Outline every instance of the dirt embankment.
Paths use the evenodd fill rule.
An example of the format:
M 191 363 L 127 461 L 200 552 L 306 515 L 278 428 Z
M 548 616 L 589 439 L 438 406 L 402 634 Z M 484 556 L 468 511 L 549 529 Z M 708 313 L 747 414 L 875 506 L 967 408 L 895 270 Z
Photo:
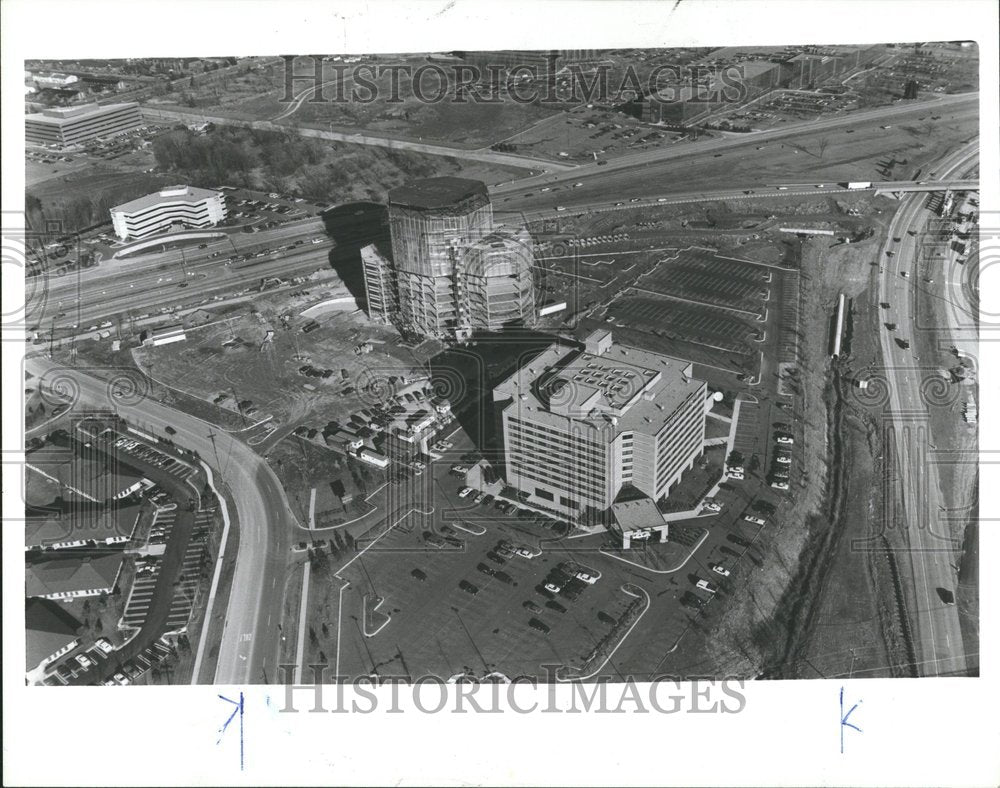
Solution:
M 869 290 L 876 246 L 873 241 L 850 246 L 830 247 L 828 241 L 811 240 L 803 244 L 800 339 L 802 392 L 794 413 L 803 426 L 802 487 L 794 486 L 794 501 L 780 511 L 760 568 L 751 575 L 739 601 L 728 610 L 715 639 L 731 656 L 721 668 L 739 674 L 775 678 L 801 678 L 840 675 L 911 675 L 912 658 L 898 577 L 892 562 L 881 485 L 872 482 L 882 477 L 886 455 L 876 409 L 851 387 L 852 368 L 877 360 L 877 303 Z M 849 357 L 834 366 L 828 356 L 830 316 L 841 291 L 853 301 L 852 340 Z

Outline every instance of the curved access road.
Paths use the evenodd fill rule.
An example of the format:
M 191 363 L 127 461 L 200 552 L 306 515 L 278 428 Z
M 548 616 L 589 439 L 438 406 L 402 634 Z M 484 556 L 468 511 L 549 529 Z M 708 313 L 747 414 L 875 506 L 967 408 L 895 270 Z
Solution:
M 239 525 L 239 545 L 214 680 L 216 684 L 266 683 L 281 680 L 277 673 L 280 616 L 284 595 L 287 561 L 295 518 L 289 509 L 280 482 L 264 460 L 243 443 L 207 423 L 146 397 L 126 403 L 110 396 L 107 382 L 91 375 L 85 370 L 62 365 L 40 356 L 25 358 L 25 369 L 45 382 L 60 377 L 78 393 L 73 407 L 113 410 L 139 430 L 162 436 L 167 425 L 177 431 L 172 439 L 180 446 L 196 451 L 215 473 L 217 482 L 224 483 L 234 503 Z

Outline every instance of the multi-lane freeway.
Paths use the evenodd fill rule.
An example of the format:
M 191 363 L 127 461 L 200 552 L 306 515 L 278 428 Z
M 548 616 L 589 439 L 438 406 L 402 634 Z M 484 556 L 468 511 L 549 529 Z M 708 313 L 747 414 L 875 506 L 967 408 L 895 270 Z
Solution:
M 880 253 L 879 302 L 890 304 L 884 315 L 898 326 L 895 332 L 882 328 L 880 338 L 890 401 L 884 418 L 893 431 L 898 486 L 886 492 L 899 492 L 913 585 L 915 589 L 915 609 L 911 610 L 917 634 L 918 669 L 921 675 L 961 675 L 967 667 L 957 607 L 944 601 L 955 591 L 957 580 L 956 561 L 960 547 L 949 531 L 946 499 L 941 489 L 938 468 L 933 456 L 933 442 L 924 387 L 926 377 L 938 371 L 919 362 L 915 340 L 903 347 L 895 341 L 897 336 L 914 337 L 916 332 L 927 330 L 929 317 L 918 315 L 917 289 L 927 286 L 916 273 L 920 241 L 927 219 L 925 195 L 912 195 L 905 199 L 888 227 L 888 238 Z M 944 179 L 968 169 L 978 155 L 978 142 L 952 154 L 936 168 Z M 937 288 L 950 298 L 956 295 L 954 289 L 946 289 L 946 278 L 954 272 L 939 272 Z M 950 319 L 956 312 L 946 310 Z
M 266 463 L 235 435 L 212 429 L 208 424 L 147 399 L 133 405 L 108 401 L 107 384 L 78 370 L 72 371 L 82 401 L 97 407 L 111 407 L 132 422 L 158 433 L 171 426 L 178 444 L 194 450 L 213 467 L 230 492 L 239 525 L 238 557 L 215 674 L 217 683 L 275 681 L 289 546 L 295 522 L 279 482 Z M 789 126 L 780 129 L 622 157 L 605 165 L 589 165 L 492 190 L 497 207 L 531 219 L 554 214 L 560 204 L 568 212 L 616 210 L 660 204 L 749 197 L 811 195 L 843 188 L 831 182 L 804 183 L 792 181 L 766 186 L 764 177 L 738 188 L 695 190 L 656 179 L 657 167 L 676 166 L 679 156 L 694 169 L 702 159 L 767 141 L 796 139 L 849 125 L 930 111 L 930 107 L 961 113 L 976 113 L 977 93 Z M 152 311 L 160 305 L 171 305 L 193 290 L 198 296 L 241 289 L 262 276 L 292 274 L 318 268 L 320 247 L 300 246 L 297 251 L 243 269 L 229 268 L 209 253 L 231 246 L 229 240 L 195 253 L 174 252 L 104 265 L 51 285 L 46 323 L 85 328 L 85 324 L 128 311 Z M 933 550 L 933 528 L 912 527 L 914 573 L 926 602 L 919 612 L 921 653 L 928 672 L 961 671 L 964 660 L 955 611 L 925 596 L 928 588 L 955 585 L 948 552 Z M 939 497 L 934 468 L 903 446 L 898 449 L 906 475 L 906 505 L 925 499 L 932 516 Z M 887 366 L 899 370 L 900 382 L 893 386 L 893 411 L 918 406 L 920 385 L 911 360 L 883 339 L 883 351 Z M 911 320 L 913 305 L 909 280 L 893 275 L 906 253 L 900 252 L 886 268 L 879 285 L 884 295 Z M 239 244 L 273 245 L 316 236 L 321 222 L 309 219 L 272 232 L 239 238 Z M 946 160 L 926 182 L 892 181 L 899 192 L 961 175 L 964 157 Z M 905 199 L 889 233 L 903 238 L 923 201 L 922 195 Z M 635 201 L 609 201 L 608 194 L 625 194 L 639 172 L 646 192 Z M 53 373 L 54 363 L 37 356 L 27 361 L 33 374 Z M 513 192 L 561 183 L 560 198 L 539 190 L 528 199 Z M 930 525 L 927 517 L 907 511 L 908 522 Z M 62 299 L 80 300 L 75 313 L 57 304 Z M 929 499 L 917 497 L 921 490 L 931 490 Z M 191 281 L 187 289 L 178 289 L 182 281 Z

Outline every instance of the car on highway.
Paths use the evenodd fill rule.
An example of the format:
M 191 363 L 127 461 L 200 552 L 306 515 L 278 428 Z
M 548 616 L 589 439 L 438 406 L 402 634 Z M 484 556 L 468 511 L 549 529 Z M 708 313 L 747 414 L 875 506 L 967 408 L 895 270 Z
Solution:
M 709 593 L 715 594 L 718 589 L 716 586 L 707 580 L 703 579 L 699 579 L 696 584 L 696 587 Z
M 757 525 L 764 526 L 766 523 L 764 519 L 755 516 L 749 515 L 745 515 L 743 519 L 746 521 Z
M 667 198 L 663 197 L 661 197 L 657 199 L 657 202 L 661 202 L 660 203 L 668 201 L 667 200 Z
M 722 576 L 726 577 L 730 576 L 730 571 L 722 566 L 720 565 L 712 565 L 712 571 Z
M 626 203 L 622 202 L 617 202 L 613 204 L 617 207 L 620 206 L 622 206 Z
M 900 271 L 900 276 L 904 278 L 908 278 L 908 272 L 906 271 Z
M 635 203 L 640 202 L 640 198 L 634 197 L 629 200 L 630 203 Z
M 167 425 L 164 428 L 164 432 L 171 436 L 176 434 L 176 429 L 171 426 Z
M 583 186 L 583 184 L 582 182 L 578 182 L 573 184 L 573 188 L 577 188 Z
M 556 206 L 556 211 L 564 211 L 566 210 L 565 206 Z

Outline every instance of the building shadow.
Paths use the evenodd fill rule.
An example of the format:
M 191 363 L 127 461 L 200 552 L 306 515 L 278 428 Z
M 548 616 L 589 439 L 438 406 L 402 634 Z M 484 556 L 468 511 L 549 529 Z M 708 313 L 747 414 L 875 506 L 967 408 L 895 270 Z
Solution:
M 353 202 L 331 208 L 320 215 L 326 233 L 331 237 L 335 244 L 330 256 L 330 263 L 359 305 L 367 308 L 363 270 L 360 251 L 367 244 L 376 244 L 385 255 L 390 253 L 387 207 L 381 204 L 369 202 Z

